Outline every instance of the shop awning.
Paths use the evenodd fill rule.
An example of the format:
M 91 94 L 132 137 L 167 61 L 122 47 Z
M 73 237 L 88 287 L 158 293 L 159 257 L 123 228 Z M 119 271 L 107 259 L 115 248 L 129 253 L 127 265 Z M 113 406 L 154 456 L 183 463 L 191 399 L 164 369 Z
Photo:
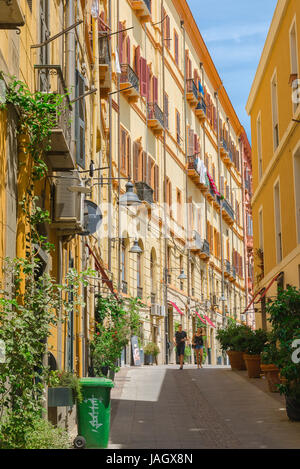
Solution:
M 268 291 L 276 280 L 282 275 L 282 272 L 279 272 L 271 281 L 266 288 L 263 288 L 258 291 L 249 304 L 242 314 L 245 314 L 254 303 L 256 304 L 260 302 L 265 296 Z M 258 297 L 258 301 L 257 299 Z
M 176 304 L 171 301 L 168 302 L 175 308 L 175 309 L 179 314 L 184 315 L 184 314 L 179 308 Z
M 204 323 L 206 326 L 206 321 L 202 318 L 200 314 L 196 311 L 196 314 L 203 324 Z
M 113 286 L 112 280 L 109 279 L 105 270 L 102 266 L 98 259 L 91 248 L 87 243 L 86 246 L 88 249 L 89 250 L 89 254 L 92 255 L 95 261 L 95 267 L 98 272 L 100 272 L 101 276 L 102 282 L 105 283 L 117 300 L 118 298 L 118 297 L 115 292 Z
M 212 321 L 205 315 L 204 316 L 204 317 L 207 323 L 213 327 L 216 328 L 216 327 Z

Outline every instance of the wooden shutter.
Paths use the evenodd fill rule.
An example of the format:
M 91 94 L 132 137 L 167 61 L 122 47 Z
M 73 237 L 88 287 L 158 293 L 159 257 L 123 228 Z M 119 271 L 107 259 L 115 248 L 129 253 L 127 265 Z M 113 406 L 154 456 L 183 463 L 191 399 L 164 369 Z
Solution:
M 165 32 L 166 46 L 169 50 L 170 48 L 170 19 L 168 15 L 166 18 L 166 23 L 165 23 L 166 25 Z
M 179 64 L 179 39 L 177 34 L 175 30 L 174 35 L 174 49 L 175 61 L 178 66 Z
M 151 98 L 150 93 L 151 89 L 150 85 L 151 81 L 151 73 L 150 68 L 147 64 L 147 102 L 149 103 L 151 102 Z
M 136 142 L 134 142 L 133 145 L 133 178 L 135 182 L 138 182 L 139 180 L 139 161 L 140 145 Z
M 137 46 L 135 50 L 135 60 L 134 64 L 135 70 L 136 75 L 140 78 L 140 46 Z
M 188 132 L 188 156 L 193 156 L 194 154 L 194 131 L 191 129 L 189 129 Z
M 153 186 L 152 173 L 152 169 L 153 163 L 152 159 L 148 156 L 147 161 L 148 168 L 147 172 L 147 176 L 146 181 L 149 186 L 153 188 L 154 188 Z
M 127 37 L 126 46 L 127 63 L 127 64 L 131 65 L 131 50 L 130 39 L 131 38 Z
M 85 168 L 85 99 L 83 98 L 75 102 L 75 127 L 76 149 L 76 162 L 83 168 Z M 83 75 L 80 74 L 78 70 L 76 70 L 76 87 L 75 91 L 76 93 L 76 97 L 82 96 L 85 91 L 85 81 Z
M 153 102 L 157 104 L 158 102 L 158 81 L 157 77 L 153 76 Z
M 165 120 L 165 125 L 168 130 L 169 126 L 169 103 L 168 96 L 165 92 L 164 97 L 164 104 Z
M 127 174 L 130 178 L 131 176 L 131 140 L 130 135 L 127 135 L 127 147 L 126 151 L 127 169 Z
M 147 155 L 145 151 L 143 151 L 142 154 L 142 180 L 143 182 L 147 182 Z
M 127 140 L 126 138 L 127 134 L 125 130 L 126 129 L 121 128 L 121 170 L 124 172 L 126 169 L 126 160 Z
M 140 60 L 140 82 L 141 96 L 146 97 L 147 97 L 147 60 L 141 57 Z
M 154 179 L 155 193 L 154 191 L 155 201 L 158 202 L 159 200 L 159 169 L 158 165 L 155 165 L 154 170 Z
M 196 155 L 198 152 L 198 148 L 199 142 L 197 134 L 195 132 L 194 137 L 194 153 L 197 158 L 198 155 Z

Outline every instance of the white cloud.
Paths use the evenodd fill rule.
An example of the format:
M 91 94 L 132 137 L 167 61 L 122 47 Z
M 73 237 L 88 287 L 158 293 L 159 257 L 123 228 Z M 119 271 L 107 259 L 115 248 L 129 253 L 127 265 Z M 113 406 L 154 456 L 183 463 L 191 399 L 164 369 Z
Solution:
M 260 23 L 253 23 L 241 25 L 232 24 L 230 25 L 214 27 L 205 30 L 201 30 L 201 33 L 206 43 L 226 41 L 234 41 L 238 43 L 247 38 L 254 36 L 260 36 L 265 38 L 267 34 L 269 26 L 269 22 L 262 22 Z

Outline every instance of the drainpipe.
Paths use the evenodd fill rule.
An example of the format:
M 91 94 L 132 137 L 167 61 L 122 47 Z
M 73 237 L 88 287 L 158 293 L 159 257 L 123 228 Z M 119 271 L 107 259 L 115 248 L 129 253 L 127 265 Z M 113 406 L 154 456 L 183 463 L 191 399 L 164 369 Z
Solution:
M 108 269 L 111 273 L 112 267 L 112 239 L 111 241 L 112 235 L 112 182 L 112 135 L 110 135 L 109 142 L 109 169 L 108 192 Z M 111 133 L 112 131 L 112 96 L 110 93 L 109 98 L 109 127 Z M 109 27 L 111 32 L 112 25 L 111 6 L 111 0 L 108 0 L 108 13 Z M 112 67 L 111 60 L 109 60 L 109 75 L 110 83 L 112 83 Z M 112 57 L 112 53 L 111 40 L 109 40 L 109 56 Z
M 168 339 L 169 333 L 168 310 L 168 278 L 167 255 L 168 244 L 167 241 L 167 181 L 166 156 L 166 109 L 165 100 L 163 97 L 164 130 L 163 135 L 163 155 L 164 177 L 164 234 L 163 232 L 164 240 L 164 270 L 163 274 L 164 280 L 164 294 L 165 316 L 165 364 L 169 364 Z M 161 17 L 162 51 L 162 71 L 163 91 L 163 95 L 165 91 L 165 66 L 164 62 L 165 56 L 164 28 L 165 28 L 164 21 L 164 1 L 162 0 L 161 3 Z
M 246 305 L 248 305 L 248 298 L 249 296 L 248 287 L 247 262 L 247 252 L 246 239 L 247 241 L 246 232 L 246 228 L 245 217 L 246 213 L 245 206 L 245 192 L 244 169 L 244 162 L 243 145 L 241 137 L 239 138 L 240 150 L 240 155 L 242 183 L 242 202 L 243 228 L 244 260 L 244 275 L 245 281 L 246 301 Z M 249 321 L 248 320 L 249 316 L 246 312 L 246 321 L 248 325 Z
M 222 311 L 223 325 L 225 326 L 226 322 L 225 317 L 225 301 L 223 300 L 224 296 L 224 265 L 223 242 L 223 235 L 222 237 L 223 231 L 222 211 L 223 203 L 223 199 L 221 199 L 220 202 L 220 234 L 221 256 L 222 279 L 221 286 L 222 284 Z M 220 151 L 220 134 L 219 107 L 219 103 L 218 92 L 215 92 L 215 95 L 217 107 L 217 117 L 218 115 L 217 124 L 217 129 L 218 151 L 218 162 L 219 182 L 219 188 L 221 188 L 221 174 Z
M 190 236 L 189 213 L 188 185 L 188 147 L 187 124 L 187 96 L 186 98 L 187 90 L 187 72 L 186 68 L 185 51 L 186 41 L 184 23 L 181 19 L 181 26 L 183 33 L 183 40 L 184 62 L 184 118 L 185 140 L 185 158 L 186 162 L 185 179 L 186 191 L 185 189 L 186 195 L 186 202 L 185 206 L 186 210 L 186 224 L 187 230 L 186 228 L 187 246 L 187 289 L 188 297 L 187 301 L 188 305 L 188 323 L 189 325 L 190 297 L 190 255 L 189 242 Z

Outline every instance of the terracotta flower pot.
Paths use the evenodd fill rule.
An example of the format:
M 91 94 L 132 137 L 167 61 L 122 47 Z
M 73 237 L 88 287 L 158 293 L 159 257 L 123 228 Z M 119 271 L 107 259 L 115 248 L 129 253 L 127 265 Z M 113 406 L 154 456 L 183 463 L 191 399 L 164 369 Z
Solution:
M 245 370 L 246 368 L 245 362 L 243 358 L 243 352 L 233 351 L 227 351 L 227 355 L 228 355 L 232 371 L 233 370 Z
M 266 364 L 261 364 L 261 369 L 264 373 L 268 382 L 269 391 L 274 393 L 275 392 L 279 392 L 278 387 L 277 385 L 280 384 L 279 371 L 279 370 L 275 365 L 271 364 L 265 365 Z
M 260 378 L 260 366 L 261 356 L 259 355 L 251 355 L 245 354 L 243 355 L 246 365 L 249 379 L 250 378 Z

